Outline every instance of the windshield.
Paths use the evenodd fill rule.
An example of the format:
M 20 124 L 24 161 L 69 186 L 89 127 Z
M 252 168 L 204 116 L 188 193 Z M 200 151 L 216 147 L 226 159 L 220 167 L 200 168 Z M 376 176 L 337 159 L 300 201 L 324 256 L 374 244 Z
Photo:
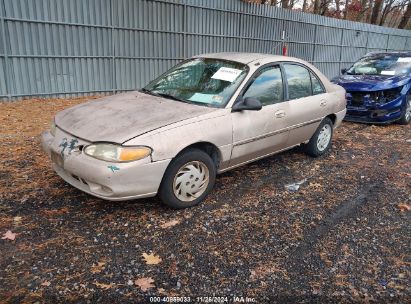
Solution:
M 224 107 L 232 96 L 245 77 L 248 71 L 247 65 L 235 62 L 216 59 L 196 58 L 184 62 L 168 71 L 141 90 L 146 93 L 156 95 L 175 100 L 212 107 Z
M 396 54 L 381 54 L 362 58 L 351 67 L 347 72 L 347 74 L 354 75 L 385 75 L 390 76 L 404 74 L 411 74 L 411 57 L 407 57 Z

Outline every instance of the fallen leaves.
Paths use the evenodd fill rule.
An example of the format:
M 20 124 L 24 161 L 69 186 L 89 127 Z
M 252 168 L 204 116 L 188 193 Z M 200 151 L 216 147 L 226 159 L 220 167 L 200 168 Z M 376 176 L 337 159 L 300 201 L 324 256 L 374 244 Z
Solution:
M 165 229 L 168 228 L 172 227 L 180 223 L 180 221 L 178 220 L 173 220 L 169 221 L 161 225 L 161 228 Z
M 13 220 L 14 224 L 18 225 L 19 224 L 21 223 L 22 219 L 22 217 L 18 216 L 14 217 Z
M 160 257 L 154 254 L 149 254 L 143 253 L 142 255 L 147 265 L 155 265 L 159 264 L 162 260 Z
M 48 287 L 52 284 L 48 281 L 45 281 L 40 284 L 40 285 L 46 287 Z
M 154 280 L 152 278 L 148 277 L 145 277 L 135 280 L 135 285 L 136 285 L 144 292 L 148 291 L 148 290 L 153 288 L 155 287 L 153 283 L 154 283 Z
M 411 205 L 407 204 L 403 203 L 405 204 L 399 204 L 396 206 L 400 209 L 400 213 L 401 212 L 411 211 Z
M 44 210 L 43 213 L 48 216 L 52 216 L 61 215 L 66 213 L 69 212 L 69 208 L 68 207 L 64 207 L 60 209 L 48 210 Z
M 102 272 L 102 270 L 103 270 L 106 263 L 104 262 L 97 262 L 97 265 L 94 265 L 92 266 L 90 271 L 94 274 Z
M 16 233 L 11 232 L 13 231 L 8 230 L 5 234 L 4 232 L 2 239 L 14 241 L 16 237 Z
M 276 273 L 283 276 L 284 277 L 288 277 L 288 276 L 285 270 L 280 267 L 278 263 L 274 263 L 270 265 L 261 265 L 257 267 L 250 271 L 250 279 L 253 280 L 260 280 L 265 277 L 272 274 Z
M 93 284 L 95 284 L 97 288 L 105 290 L 107 290 L 113 287 L 113 284 L 112 283 L 108 284 L 100 283 L 96 282 Z

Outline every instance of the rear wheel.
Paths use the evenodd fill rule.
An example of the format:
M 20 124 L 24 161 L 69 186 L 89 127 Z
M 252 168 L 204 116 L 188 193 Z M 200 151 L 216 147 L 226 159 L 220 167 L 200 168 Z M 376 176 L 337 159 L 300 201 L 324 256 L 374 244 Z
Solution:
M 326 153 L 330 149 L 332 141 L 333 131 L 333 124 L 330 118 L 326 117 L 322 122 L 304 149 L 307 154 L 314 157 L 318 157 Z
M 411 121 L 411 95 L 407 96 L 406 104 L 404 112 L 402 116 L 398 122 L 401 124 L 406 125 L 410 123 Z
M 216 177 L 216 167 L 213 161 L 208 154 L 200 150 L 194 149 L 190 149 L 175 158 L 166 171 L 159 190 L 159 197 L 165 204 L 173 208 L 181 209 L 194 206 L 202 202 L 212 189 L 214 185 Z

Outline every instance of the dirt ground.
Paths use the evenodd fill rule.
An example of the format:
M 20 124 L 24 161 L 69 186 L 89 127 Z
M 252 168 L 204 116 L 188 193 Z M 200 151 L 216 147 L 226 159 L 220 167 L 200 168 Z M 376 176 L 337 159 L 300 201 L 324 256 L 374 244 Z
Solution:
M 410 219 L 411 191 L 411 126 L 378 126 L 344 123 L 335 135 L 333 148 L 325 157 L 314 159 L 307 156 L 298 148 L 251 164 L 219 176 L 214 190 L 204 204 L 194 208 L 177 211 L 164 207 L 157 198 L 113 203 L 91 197 L 66 184 L 50 169 L 50 162 L 40 148 L 39 134 L 48 127 L 54 114 L 69 106 L 83 102 L 84 99 L 29 100 L 0 104 L 0 238 L 0 290 L 0 302 L 18 303 L 69 302 L 150 302 L 149 296 L 172 297 L 190 297 L 191 302 L 209 303 L 241 296 L 253 299 L 253 303 L 294 302 L 322 302 L 406 303 L 411 301 L 411 223 Z M 297 192 L 289 192 L 284 185 L 304 179 L 308 179 Z

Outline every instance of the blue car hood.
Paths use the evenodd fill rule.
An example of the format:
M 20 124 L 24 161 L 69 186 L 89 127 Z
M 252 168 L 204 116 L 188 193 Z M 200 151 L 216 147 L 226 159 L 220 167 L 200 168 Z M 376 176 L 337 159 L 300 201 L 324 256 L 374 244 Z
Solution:
M 411 80 L 411 75 L 398 75 L 394 76 L 374 75 L 344 75 L 332 79 L 332 82 L 339 85 L 343 87 L 348 91 L 374 91 L 390 89 L 402 86 L 410 82 Z

